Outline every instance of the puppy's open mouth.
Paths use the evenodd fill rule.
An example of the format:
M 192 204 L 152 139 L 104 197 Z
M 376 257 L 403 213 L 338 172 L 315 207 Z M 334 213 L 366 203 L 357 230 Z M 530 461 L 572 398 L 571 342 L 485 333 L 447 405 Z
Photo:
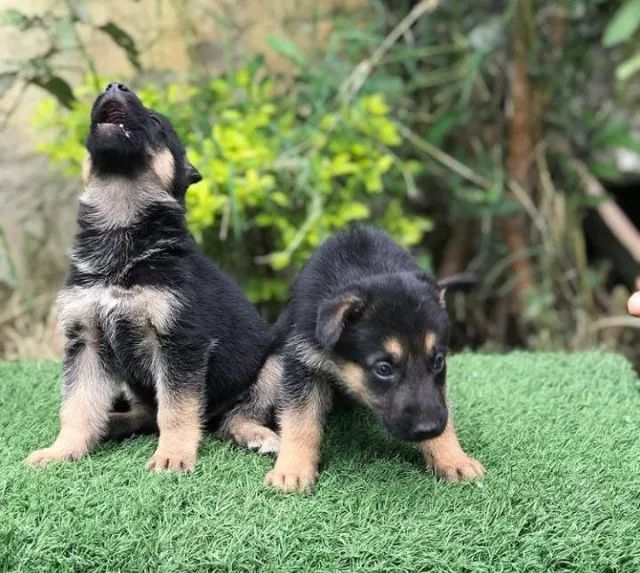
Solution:
M 130 138 L 130 132 L 126 129 L 125 124 L 126 115 L 122 105 L 117 102 L 113 101 L 104 104 L 98 116 L 98 126 L 111 125 L 119 126 L 126 138 Z

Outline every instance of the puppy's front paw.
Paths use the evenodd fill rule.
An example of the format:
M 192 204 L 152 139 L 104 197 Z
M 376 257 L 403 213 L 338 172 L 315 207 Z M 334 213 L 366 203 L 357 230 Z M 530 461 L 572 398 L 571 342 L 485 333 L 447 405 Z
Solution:
M 197 457 L 196 453 L 192 453 L 183 451 L 171 451 L 158 449 L 149 460 L 146 467 L 148 470 L 157 472 L 166 470 L 171 471 L 194 472 Z
M 71 461 L 79 459 L 86 454 L 86 450 L 81 448 L 64 448 L 53 446 L 50 447 L 34 451 L 25 460 L 26 464 L 34 468 L 42 467 L 49 463 L 65 461 Z
M 479 479 L 484 476 L 485 470 L 481 463 L 465 454 L 462 454 L 455 457 L 440 461 L 435 460 L 433 464 L 433 470 L 438 477 L 447 481 L 453 482 Z
M 310 493 L 313 491 L 317 478 L 317 471 L 315 467 L 294 467 L 280 468 L 276 465 L 265 477 L 265 484 L 274 488 L 279 489 L 287 493 L 297 492 Z

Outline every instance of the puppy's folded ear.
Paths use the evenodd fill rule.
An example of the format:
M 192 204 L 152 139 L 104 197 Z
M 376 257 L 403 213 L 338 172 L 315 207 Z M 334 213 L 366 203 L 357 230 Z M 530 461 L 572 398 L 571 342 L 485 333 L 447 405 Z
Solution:
M 187 180 L 189 185 L 196 183 L 202 180 L 202 177 L 199 171 L 191 164 L 188 161 L 186 165 L 186 170 Z
M 361 312 L 364 306 L 364 300 L 360 295 L 354 292 L 348 292 L 323 302 L 318 310 L 316 326 L 316 337 L 320 344 L 328 348 L 335 346 L 341 335 L 347 322 Z
M 479 281 L 477 276 L 471 273 L 461 273 L 439 280 L 437 284 L 439 289 L 440 302 L 445 307 L 445 296 L 447 291 L 452 290 L 462 290 L 467 291 L 476 286 Z

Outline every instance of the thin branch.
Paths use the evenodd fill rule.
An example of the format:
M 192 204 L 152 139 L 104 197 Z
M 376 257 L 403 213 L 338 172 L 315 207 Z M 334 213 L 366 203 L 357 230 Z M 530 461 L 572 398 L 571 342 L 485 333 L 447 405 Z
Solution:
M 636 227 L 618 205 L 613 201 L 607 198 L 606 192 L 601 184 L 582 162 L 574 158 L 570 160 L 570 164 L 579 177 L 586 194 L 593 197 L 604 199 L 595 207 L 603 221 L 622 246 L 627 250 L 629 254 L 636 262 L 640 262 L 640 233 Z
M 465 179 L 484 189 L 490 189 L 493 183 L 488 179 L 474 171 L 470 168 L 453 157 L 427 141 L 420 137 L 409 128 L 396 122 L 397 127 L 404 137 L 412 143 L 419 149 Z
M 409 128 L 399 123 L 396 123 L 398 129 L 404 137 L 422 151 L 455 173 L 472 183 L 486 190 L 491 189 L 493 185 L 492 181 L 476 172 L 466 165 L 427 141 L 420 137 Z M 523 187 L 516 182 L 508 181 L 507 186 L 512 192 L 514 196 L 531 218 L 535 225 L 541 233 L 547 233 L 547 226 L 544 220 L 540 215 L 535 205 Z
M 320 196 L 316 195 L 313 199 L 310 212 L 307 218 L 289 244 L 283 251 L 272 253 L 265 255 L 254 257 L 254 261 L 259 265 L 267 264 L 271 261 L 274 255 L 283 253 L 290 257 L 299 247 L 313 225 L 315 223 L 322 213 L 322 202 Z
M 593 322 L 587 329 L 589 334 L 593 334 L 602 329 L 623 327 L 630 328 L 636 328 L 640 329 L 640 318 L 622 315 L 617 316 L 605 317 Z
M 373 70 L 380 62 L 384 57 L 387 52 L 411 27 L 416 21 L 426 13 L 434 11 L 439 6 L 439 0 L 422 0 L 409 12 L 385 38 L 381 44 L 375 49 L 371 56 L 358 64 L 342 84 L 339 89 L 339 98 L 345 105 L 355 96 Z

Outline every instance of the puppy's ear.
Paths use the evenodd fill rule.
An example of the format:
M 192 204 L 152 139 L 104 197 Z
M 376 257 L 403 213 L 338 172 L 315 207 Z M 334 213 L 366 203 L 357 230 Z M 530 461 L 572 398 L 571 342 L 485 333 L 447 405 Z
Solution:
M 437 284 L 439 291 L 439 299 L 442 306 L 445 306 L 445 299 L 446 293 L 450 290 L 461 290 L 468 291 L 477 285 L 479 281 L 477 276 L 471 273 L 461 273 L 439 280 Z
M 419 281 L 425 283 L 426 288 L 432 289 L 437 296 L 440 303 L 444 308 L 445 305 L 445 298 L 446 286 L 441 286 L 432 276 L 427 273 L 423 271 L 416 271 L 412 273 Z
M 186 164 L 186 172 L 187 180 L 189 185 L 196 183 L 202 180 L 202 177 L 198 170 L 191 164 L 188 161 Z
M 347 322 L 358 314 L 364 306 L 364 300 L 360 295 L 354 292 L 348 292 L 334 298 L 324 301 L 318 310 L 316 326 L 316 338 L 324 347 L 331 348 L 338 342 Z

